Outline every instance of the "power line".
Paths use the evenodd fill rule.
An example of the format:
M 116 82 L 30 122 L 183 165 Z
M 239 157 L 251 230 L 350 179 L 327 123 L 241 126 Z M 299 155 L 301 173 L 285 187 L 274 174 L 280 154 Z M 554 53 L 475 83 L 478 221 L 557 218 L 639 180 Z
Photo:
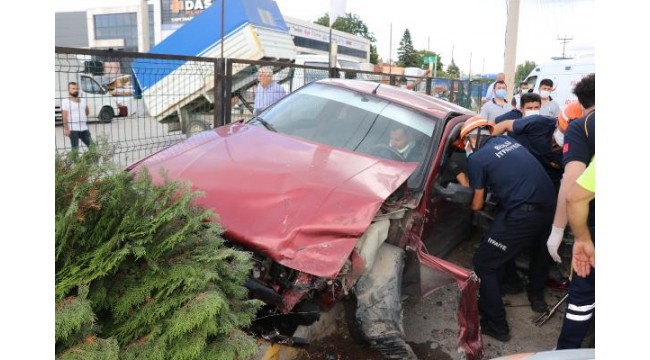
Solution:
M 564 58 L 566 57 L 565 53 L 566 43 L 574 39 L 571 36 L 570 38 L 565 36 L 566 37 L 560 38 L 558 35 L 557 41 L 558 39 L 561 43 L 562 41 L 562 58 Z

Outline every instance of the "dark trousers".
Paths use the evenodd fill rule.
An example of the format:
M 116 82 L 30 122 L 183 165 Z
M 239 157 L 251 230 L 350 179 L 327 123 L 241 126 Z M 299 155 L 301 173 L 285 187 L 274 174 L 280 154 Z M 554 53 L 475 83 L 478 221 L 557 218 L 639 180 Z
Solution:
M 569 349 L 580 348 L 583 341 L 589 329 L 595 313 L 595 268 L 591 268 L 590 275 L 585 278 L 573 274 L 570 282 L 569 289 L 568 303 L 561 331 L 557 345 L 557 349 Z
M 88 147 L 93 143 L 89 129 L 84 131 L 70 131 L 70 136 L 71 145 L 73 149 L 78 148 L 79 144 L 79 142 L 80 138 L 82 142 Z
M 506 263 L 514 258 L 524 247 L 536 245 L 548 232 L 549 225 L 552 221 L 553 213 L 551 208 L 543 210 L 531 211 L 515 209 L 508 211 L 502 210 L 497 213 L 491 226 L 485 233 L 478 249 L 473 258 L 474 269 L 481 280 L 479 294 L 479 310 L 482 317 L 490 320 L 500 327 L 507 327 L 505 308 L 503 304 L 500 283 Z M 530 277 L 540 278 L 539 274 L 535 274 Z

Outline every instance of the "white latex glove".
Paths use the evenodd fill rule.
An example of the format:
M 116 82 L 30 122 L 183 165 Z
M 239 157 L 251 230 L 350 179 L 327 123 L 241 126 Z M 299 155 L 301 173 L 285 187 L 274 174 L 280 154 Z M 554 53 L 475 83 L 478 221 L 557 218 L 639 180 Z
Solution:
M 552 229 L 549 237 L 547 241 L 547 246 L 549 253 L 555 262 L 561 263 L 561 259 L 558 254 L 558 250 L 563 238 L 564 232 L 564 228 L 560 228 L 554 225 L 553 224 Z

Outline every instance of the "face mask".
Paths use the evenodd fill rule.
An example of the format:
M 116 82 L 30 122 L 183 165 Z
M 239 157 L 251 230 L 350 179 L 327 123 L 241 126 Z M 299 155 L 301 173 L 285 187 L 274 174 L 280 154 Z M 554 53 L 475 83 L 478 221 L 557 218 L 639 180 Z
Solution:
M 564 134 L 558 129 L 556 129 L 553 134 L 553 136 L 557 144 L 561 147 L 564 145 L 563 138 L 564 140 Z
M 496 89 L 495 95 L 497 98 L 504 99 L 507 94 L 507 90 L 503 89 L 498 89 L 497 91 Z
M 71 96 L 76 98 L 77 96 L 78 98 L 78 92 L 73 92 L 69 94 L 71 95 Z
M 543 98 L 548 98 L 550 95 L 550 91 L 546 90 L 542 90 L 541 92 L 540 90 L 540 97 Z
M 539 115 L 540 111 L 538 110 L 527 110 L 526 112 L 525 110 L 525 115 L 528 116 L 535 115 Z

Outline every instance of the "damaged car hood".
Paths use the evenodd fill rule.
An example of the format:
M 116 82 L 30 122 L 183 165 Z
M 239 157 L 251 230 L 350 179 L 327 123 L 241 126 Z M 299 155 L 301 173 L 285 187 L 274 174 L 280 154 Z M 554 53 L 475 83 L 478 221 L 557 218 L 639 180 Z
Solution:
M 149 157 L 127 169 L 134 172 L 146 166 L 155 182 L 162 182 L 161 169 L 172 179 L 190 180 L 194 190 L 200 190 L 205 194 L 197 203 L 216 212 L 228 238 L 248 248 L 262 253 L 282 265 L 310 274 L 330 279 L 336 276 L 348 258 L 357 240 L 368 227 L 384 200 L 407 180 L 416 167 L 417 163 L 402 163 L 354 153 L 292 137 L 246 124 L 235 124 L 200 133 Z

